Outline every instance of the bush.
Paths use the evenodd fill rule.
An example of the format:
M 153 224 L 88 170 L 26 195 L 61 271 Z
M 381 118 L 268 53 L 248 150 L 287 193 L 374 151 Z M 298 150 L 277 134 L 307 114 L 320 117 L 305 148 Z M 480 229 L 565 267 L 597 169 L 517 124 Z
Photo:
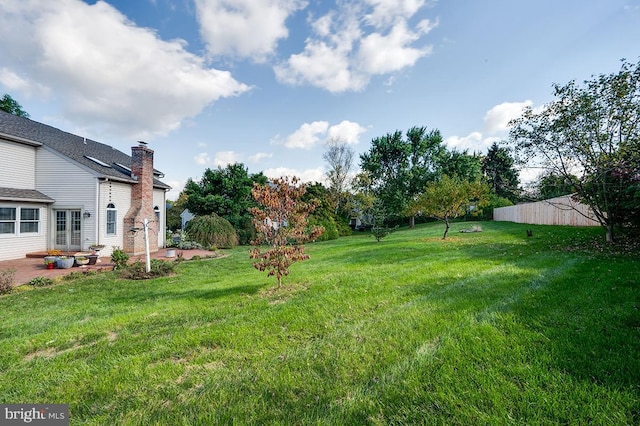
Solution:
M 52 279 L 41 276 L 32 279 L 27 283 L 35 287 L 43 287 L 53 285 L 53 281 Z
M 13 290 L 13 282 L 15 275 L 15 270 L 10 269 L 6 270 L 0 271 L 0 295 L 5 294 L 10 294 Z
M 238 245 L 238 238 L 235 230 L 230 222 L 214 213 L 204 216 L 198 216 L 187 223 L 186 230 L 189 236 L 204 247 L 209 247 L 214 246 L 222 248 L 233 248 Z
M 513 204 L 510 200 L 506 198 L 500 197 L 492 193 L 489 198 L 488 202 L 481 208 L 481 212 L 479 213 L 478 218 L 482 220 L 493 220 L 493 212 L 494 208 L 512 206 Z
M 129 259 L 129 255 L 123 250 L 118 247 L 114 247 L 114 249 L 111 256 L 111 260 L 114 265 L 114 270 L 121 269 L 125 268 L 127 266 Z
M 150 271 L 146 272 L 146 263 L 139 260 L 120 271 L 120 275 L 122 278 L 135 280 L 150 279 L 170 275 L 175 272 L 175 263 L 156 259 L 152 259 L 150 263 Z

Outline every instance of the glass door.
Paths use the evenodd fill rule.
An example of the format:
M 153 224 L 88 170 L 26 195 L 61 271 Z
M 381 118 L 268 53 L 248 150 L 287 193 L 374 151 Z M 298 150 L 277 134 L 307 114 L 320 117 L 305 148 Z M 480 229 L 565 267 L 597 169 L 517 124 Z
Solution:
M 54 248 L 63 251 L 77 251 L 81 250 L 82 232 L 81 210 L 55 210 L 55 237 Z

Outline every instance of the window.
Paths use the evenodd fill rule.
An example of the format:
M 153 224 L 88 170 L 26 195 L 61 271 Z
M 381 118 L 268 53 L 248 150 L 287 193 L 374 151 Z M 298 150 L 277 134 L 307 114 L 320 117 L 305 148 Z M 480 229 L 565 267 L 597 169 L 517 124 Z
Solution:
M 20 233 L 39 233 L 39 225 L 40 221 L 39 216 L 39 208 L 20 208 Z
M 107 214 L 106 219 L 106 231 L 107 235 L 115 235 L 117 228 L 116 223 L 117 225 L 117 211 L 113 203 L 108 203 L 106 211 Z
M 10 207 L 2 207 L 0 210 L 0 234 L 16 234 L 16 208 Z

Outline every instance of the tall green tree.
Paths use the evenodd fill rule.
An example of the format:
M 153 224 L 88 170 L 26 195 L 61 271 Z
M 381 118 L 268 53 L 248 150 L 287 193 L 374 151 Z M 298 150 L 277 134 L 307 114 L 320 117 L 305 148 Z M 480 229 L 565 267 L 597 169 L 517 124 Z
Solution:
M 236 230 L 241 244 L 247 244 L 253 236 L 253 230 L 249 208 L 256 206 L 251 193 L 254 183 L 265 184 L 268 179 L 261 173 L 249 175 L 247 168 L 241 163 L 228 164 L 225 168 L 219 167 L 215 169 L 206 169 L 201 180 L 196 182 L 189 178 L 184 191 L 187 197 L 185 205 L 194 215 L 207 215 L 214 213 L 230 222 Z
M 360 165 L 370 181 L 370 188 L 377 198 L 381 200 L 390 217 L 400 218 L 406 215 L 408 203 L 412 201 L 421 191 L 425 184 L 438 176 L 442 155 L 446 152 L 440 132 L 436 130 L 427 131 L 426 127 L 413 127 L 406 132 L 406 140 L 403 136 L 402 132 L 398 131 L 373 139 L 371 148 L 360 156 Z M 410 215 L 410 226 L 414 225 L 414 216 Z
M 0 101 L 0 110 L 1 110 L 14 115 L 26 118 L 29 118 L 29 114 L 23 110 L 21 105 L 16 101 L 8 94 L 4 94 Z
M 579 85 L 572 81 L 563 86 L 554 85 L 555 100 L 548 104 L 539 113 L 528 107 L 519 119 L 513 120 L 510 138 L 517 154 L 525 159 L 528 164 L 545 168 L 549 172 L 561 177 L 575 189 L 575 199 L 590 206 L 600 224 L 606 231 L 606 240 L 611 243 L 614 239 L 614 229 L 635 221 L 639 213 L 640 159 L 640 62 L 633 64 L 623 60 L 620 72 L 595 76 Z
M 519 197 L 519 186 L 520 182 L 519 178 L 519 174 L 516 168 L 514 159 L 511 155 L 508 148 L 499 146 L 497 142 L 494 142 L 482 160 L 482 172 L 491 190 L 499 197 L 505 198 L 514 203 L 518 201 Z
M 565 177 L 551 173 L 546 173 L 538 178 L 536 185 L 536 195 L 539 200 L 544 200 L 572 194 L 576 191 L 571 182 L 575 181 L 577 177 L 572 175 L 571 179 L 565 179 Z

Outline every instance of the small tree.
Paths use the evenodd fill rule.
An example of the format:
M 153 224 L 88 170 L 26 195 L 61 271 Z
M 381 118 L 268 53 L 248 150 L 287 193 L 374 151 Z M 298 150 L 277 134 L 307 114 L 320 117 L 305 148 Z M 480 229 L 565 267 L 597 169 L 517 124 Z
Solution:
M 419 196 L 415 202 L 414 208 L 419 211 L 424 215 L 443 221 L 445 224 L 445 230 L 442 239 L 446 239 L 450 226 L 450 220 L 454 219 L 461 215 L 465 214 L 470 205 L 473 203 L 480 205 L 485 202 L 489 191 L 487 186 L 479 181 L 471 182 L 465 180 L 458 177 L 450 177 L 444 174 L 439 181 L 433 182 L 427 184 L 423 193 Z
M 301 200 L 306 191 L 306 185 L 300 184 L 297 177 L 282 177 L 267 184 L 254 184 L 252 192 L 253 197 L 259 206 L 250 209 L 256 231 L 256 237 L 252 242 L 253 247 L 249 253 L 251 259 L 256 259 L 252 266 L 261 271 L 268 271 L 268 276 L 276 276 L 280 288 L 283 276 L 289 274 L 289 266 L 296 262 L 307 260 L 309 256 L 305 254 L 303 243 L 315 240 L 325 231 L 322 227 L 307 227 L 307 216 L 315 209 L 315 202 L 307 203 Z
M 377 242 L 380 242 L 380 240 L 388 235 L 392 232 L 397 228 L 390 228 L 385 225 L 386 215 L 386 211 L 384 207 L 383 203 L 380 199 L 376 199 L 373 203 L 370 211 L 372 219 L 372 226 L 371 231 Z

